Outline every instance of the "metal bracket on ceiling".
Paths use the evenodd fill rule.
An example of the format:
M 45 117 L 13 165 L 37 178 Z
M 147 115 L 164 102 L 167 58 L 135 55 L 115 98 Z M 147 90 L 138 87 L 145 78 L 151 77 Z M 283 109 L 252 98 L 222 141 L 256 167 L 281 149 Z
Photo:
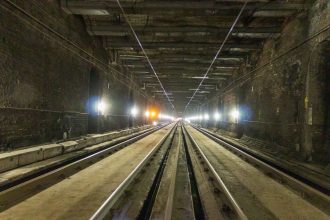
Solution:
M 118 52 L 115 50 L 111 50 L 109 51 L 110 59 L 111 64 L 116 65 L 118 64 Z
M 140 89 L 145 90 L 146 88 L 146 83 L 143 83 L 143 87 Z

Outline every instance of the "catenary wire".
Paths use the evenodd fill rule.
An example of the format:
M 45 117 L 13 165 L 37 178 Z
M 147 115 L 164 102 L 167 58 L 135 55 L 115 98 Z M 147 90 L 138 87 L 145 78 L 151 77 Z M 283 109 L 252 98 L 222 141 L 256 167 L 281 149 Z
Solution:
M 130 21 L 125 12 L 119 0 L 117 0 L 117 3 L 126 21 L 130 28 L 132 33 L 138 44 L 149 65 L 157 80 L 169 102 L 173 109 L 174 111 L 175 109 L 175 108 L 166 91 L 153 66 L 147 54 L 144 49 L 144 48 L 135 31 L 133 27 L 130 22 Z
M 207 76 L 213 65 L 216 60 L 221 52 L 224 46 L 231 34 L 238 21 L 246 6 L 248 1 L 245 1 L 245 2 L 237 16 L 227 34 L 225 38 L 217 52 L 210 64 L 210 65 L 202 78 L 197 88 L 194 92 L 187 104 L 184 111 L 186 111 L 187 108 L 195 96 L 196 94 L 199 90 L 204 81 L 207 77 Z

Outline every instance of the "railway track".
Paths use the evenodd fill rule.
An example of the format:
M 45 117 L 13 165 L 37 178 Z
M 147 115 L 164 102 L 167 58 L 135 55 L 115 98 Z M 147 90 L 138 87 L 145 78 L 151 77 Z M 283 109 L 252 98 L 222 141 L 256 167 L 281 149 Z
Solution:
M 140 176 L 134 176 L 138 179 L 131 186 L 127 186 L 125 190 L 123 189 L 126 193 L 121 193 L 122 197 L 115 202 L 110 201 L 110 197 L 117 198 L 117 195 L 110 195 L 109 201 L 105 202 L 99 210 L 95 213 L 91 219 L 172 219 L 248 219 L 245 215 L 231 195 L 211 164 L 201 150 L 192 137 L 182 125 L 179 125 L 168 143 L 164 144 L 159 150 L 152 163 L 148 165 Z M 220 191 L 225 193 L 222 195 Z
M 208 159 L 214 170 L 210 169 L 213 172 L 217 173 L 231 195 L 237 206 L 235 209 L 232 201 L 230 210 L 236 212 L 235 216 L 239 215 L 238 206 L 248 219 L 329 219 L 330 211 L 330 200 L 328 195 L 306 184 L 259 159 L 218 138 L 210 133 L 196 127 L 187 126 L 188 133 L 193 141 L 195 146 L 199 146 L 199 152 L 207 159 Z M 221 189 L 221 194 L 226 194 L 226 189 Z
M 238 145 L 235 145 L 227 141 L 204 129 L 201 129 L 193 125 L 192 127 L 220 145 L 243 158 L 250 163 L 258 167 L 264 172 L 281 182 L 286 184 L 295 190 L 299 191 L 302 197 L 309 199 L 316 202 L 323 203 L 327 203 L 330 201 L 329 197 L 330 193 L 330 189 L 326 188 L 299 175 L 295 173 L 293 173 L 289 170 L 278 166 L 272 162 L 263 158 L 251 151 Z
M 83 152 L 77 156 L 70 158 L 48 166 L 44 169 L 39 170 L 9 183 L 1 186 L 0 197 L 0 212 L 7 209 L 37 193 L 42 191 L 51 186 L 92 165 L 112 154 L 122 149 L 167 126 L 165 125 L 157 128 L 129 136 L 116 141 L 102 143 L 91 147 L 92 149 L 87 151 L 82 149 Z
M 55 163 L 44 163 L 44 167 L 35 170 L 35 171 L 27 173 L 9 181 L 2 181 L 0 184 L 0 192 L 4 191 L 15 186 L 23 183 L 47 173 L 75 162 L 81 160 L 85 158 L 97 158 L 98 155 L 103 155 L 102 151 L 111 149 L 116 151 L 149 135 L 162 128 L 167 125 L 163 125 L 155 128 L 133 134 L 99 144 L 87 147 L 87 149 L 82 149 L 78 151 L 74 152 L 74 155 L 68 155 L 68 157 L 63 160 L 59 160 L 59 162 Z M 14 170 L 8 172 L 16 171 Z M 49 160 L 53 160 L 53 158 Z M 17 168 L 20 169 L 21 167 Z
M 71 165 L 63 168 L 63 174 L 54 171 L 31 182 L 11 188 L 12 192 L 5 196 L 15 198 L 25 191 L 30 192 L 34 190 L 39 193 L 19 203 L 8 205 L 0 215 L 0 219 L 22 219 L 35 212 L 36 207 L 40 206 L 42 202 L 50 200 L 50 204 L 33 217 L 36 219 L 142 219 L 315 219 L 329 219 L 330 213 L 329 196 L 310 186 L 306 186 L 294 179 L 294 183 L 289 182 L 293 178 L 258 159 L 237 150 L 203 130 L 178 122 L 149 135 L 141 140 L 133 143 L 122 150 L 115 153 L 115 149 L 104 151 L 104 155 L 98 155 L 96 161 L 86 161 L 81 164 Z M 50 178 L 58 184 L 48 187 Z M 61 199 L 70 201 L 65 204 L 61 204 Z M 76 210 L 78 205 L 82 210 Z M 20 216 L 15 218 L 15 212 Z M 70 172 L 76 174 L 64 174 Z
M 173 138 L 176 131 L 177 124 L 174 128 L 169 131 L 153 148 L 139 163 L 120 184 L 108 197 L 105 201 L 100 207 L 93 215 L 90 219 L 108 219 L 111 214 L 111 210 L 115 204 L 123 195 L 128 188 L 137 177 L 141 173 L 142 173 L 144 168 L 149 165 L 148 162 L 152 161 L 157 152 L 158 152 L 164 147 L 168 149 L 162 157 L 162 163 L 158 172 L 158 176 L 161 176 L 163 166 L 162 165 L 166 162 L 166 158 L 168 155 L 169 148 L 172 144 Z
M 226 168 L 216 161 L 222 159 L 217 155 L 212 155 L 208 149 L 207 144 L 220 146 L 199 130 L 193 131 L 193 128 L 179 125 L 170 141 L 159 150 L 158 154 L 133 184 L 125 189 L 125 194 L 115 203 L 105 211 L 107 218 L 116 219 L 230 219 L 329 219 L 328 202 L 325 198 L 317 200 L 324 205 L 315 205 L 306 200 L 306 193 L 304 197 L 297 191 L 292 191 L 292 185 L 278 179 L 274 182 L 274 176 L 279 175 L 277 171 L 262 168 L 260 164 L 248 167 L 258 174 L 256 184 L 263 183 L 258 189 L 257 185 L 249 190 L 239 177 L 232 175 L 233 181 L 228 181 L 228 178 L 223 178 L 223 173 L 231 172 L 222 170 Z M 239 164 L 246 166 L 252 159 L 248 160 L 231 152 L 226 149 L 228 155 Z M 283 204 L 277 204 L 287 199 L 281 195 L 288 195 L 288 201 Z M 94 215 L 92 219 L 103 219 L 105 215 L 101 216 Z M 306 210 L 289 210 L 293 208 L 301 207 Z M 277 193 L 272 186 L 283 191 Z M 287 210 L 280 210 L 283 206 L 287 206 Z M 260 190 L 262 194 L 258 193 L 252 190 Z M 269 188 L 264 186 L 270 182 Z M 289 205 L 295 201 L 297 205 Z M 241 167 L 233 167 L 238 170 Z M 241 188 L 242 192 L 236 191 Z M 267 195 L 260 197 L 260 194 Z M 212 149 L 217 151 L 217 147 Z M 232 188 L 232 184 L 237 185 Z M 270 202 L 264 200 L 268 198 Z

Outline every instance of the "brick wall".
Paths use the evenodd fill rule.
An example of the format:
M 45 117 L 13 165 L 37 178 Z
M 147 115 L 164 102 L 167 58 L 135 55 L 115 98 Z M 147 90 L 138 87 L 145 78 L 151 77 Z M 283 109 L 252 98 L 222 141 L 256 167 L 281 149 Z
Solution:
M 253 73 L 251 80 L 247 81 L 228 93 L 219 98 L 226 107 L 233 105 L 227 100 L 232 100 L 232 96 L 236 96 L 236 102 L 240 107 L 243 115 L 240 124 L 245 135 L 261 139 L 284 146 L 293 151 L 297 151 L 306 159 L 313 157 L 322 160 L 328 160 L 330 153 L 326 132 L 326 100 L 326 63 L 329 57 L 325 56 L 324 50 L 328 51 L 330 31 L 326 31 L 301 46 L 292 50 L 272 64 Z M 326 0 L 317 0 L 310 10 L 288 19 L 279 38 L 271 38 L 266 41 L 261 52 L 255 55 L 252 61 L 252 68 L 243 67 L 237 72 L 238 76 L 260 66 L 296 45 L 330 24 L 330 2 Z M 220 127 L 230 131 L 238 130 L 226 118 Z
M 53 0 L 42 1 L 36 0 L 27 1 L 21 0 L 11 0 L 34 18 L 32 18 L 23 13 L 12 5 L 5 1 L 1 2 L 0 13 L 0 149 L 12 148 L 54 140 L 63 138 L 63 132 L 68 131 L 71 137 L 86 134 L 88 126 L 87 104 L 89 96 L 89 86 L 90 74 L 93 66 L 90 62 L 86 62 L 86 55 L 83 51 L 92 54 L 104 63 L 108 63 L 108 56 L 99 39 L 91 38 L 86 32 L 83 17 L 68 15 L 60 9 L 59 1 Z M 111 74 L 97 70 L 101 80 L 99 91 L 99 97 L 109 97 L 113 105 L 111 114 L 120 115 L 125 115 L 127 110 L 125 105 L 127 101 L 128 87 L 118 83 Z M 100 118 L 101 131 L 127 127 L 127 116 L 116 118 L 110 116 Z M 35 18 L 51 28 L 51 31 L 33 19 Z M 76 45 L 69 44 L 65 39 Z

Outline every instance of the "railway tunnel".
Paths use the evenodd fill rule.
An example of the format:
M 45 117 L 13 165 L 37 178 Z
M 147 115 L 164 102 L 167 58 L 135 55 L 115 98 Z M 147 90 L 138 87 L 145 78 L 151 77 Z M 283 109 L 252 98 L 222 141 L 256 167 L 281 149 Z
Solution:
M 0 219 L 257 219 L 330 219 L 330 0 L 196 0 L 190 1 L 168 0 L 1 0 L 0 6 Z

